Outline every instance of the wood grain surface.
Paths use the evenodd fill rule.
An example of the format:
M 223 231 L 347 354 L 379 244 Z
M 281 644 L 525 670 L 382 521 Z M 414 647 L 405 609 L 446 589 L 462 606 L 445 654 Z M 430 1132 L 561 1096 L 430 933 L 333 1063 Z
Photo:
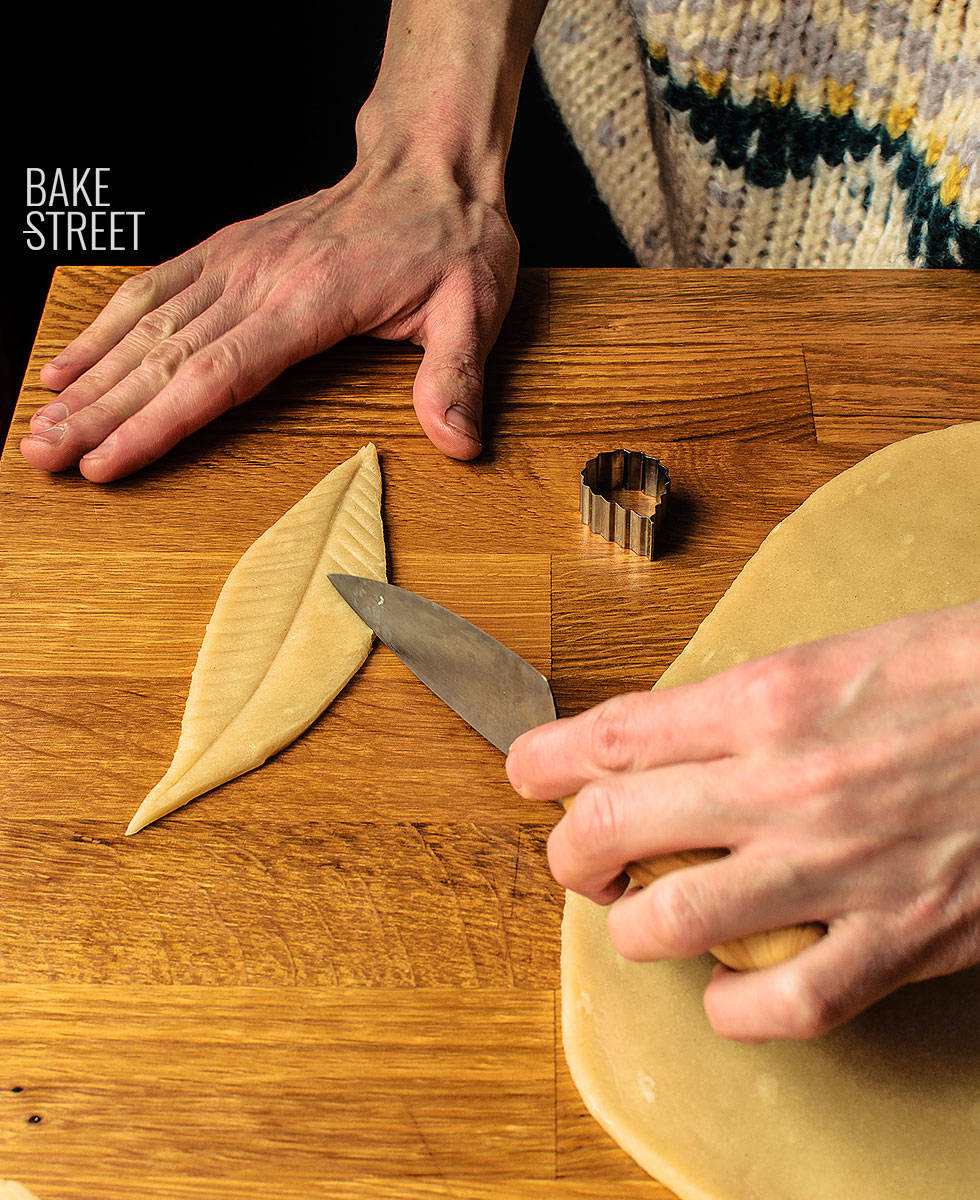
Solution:
M 373 439 L 380 450 L 391 580 L 445 603 L 514 647 L 550 677 L 561 713 L 656 681 L 772 526 L 829 477 L 896 437 L 980 416 L 980 279 L 960 272 L 527 271 L 488 373 L 488 451 L 473 465 L 444 460 L 419 433 L 410 402 L 418 349 L 356 339 L 305 362 L 136 477 L 107 487 L 31 470 L 16 451 L 31 411 L 51 396 L 38 384 L 38 367 L 86 324 L 131 269 L 68 266 L 57 271 L 0 469 L 0 737 L 0 1179 L 18 1180 L 41 1200 L 508 1198 L 667 1200 L 672 1194 L 634 1165 L 586 1114 L 562 1059 L 557 1000 L 561 892 L 546 870 L 545 841 L 558 809 L 524 802 L 507 786 L 502 757 L 431 695 L 382 647 L 311 730 L 264 767 L 209 794 L 129 840 L 122 833 L 140 800 L 169 764 L 202 632 L 227 571 L 252 541 L 336 464 Z M 625 446 L 662 457 L 674 482 L 661 555 L 650 563 L 597 539 L 578 522 L 578 470 L 597 451 Z

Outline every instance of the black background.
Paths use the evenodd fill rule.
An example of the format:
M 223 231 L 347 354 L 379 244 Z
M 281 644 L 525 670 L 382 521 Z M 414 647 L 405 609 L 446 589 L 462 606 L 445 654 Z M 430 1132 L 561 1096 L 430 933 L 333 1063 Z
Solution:
M 30 50 L 26 86 L 9 62 L 4 86 L 7 121 L 0 260 L 0 428 L 5 427 L 26 364 L 53 269 L 58 262 L 154 263 L 179 253 L 229 222 L 254 215 L 338 181 L 354 164 L 354 117 L 372 87 L 380 61 L 389 3 L 360 0 L 353 11 L 337 2 L 318 7 L 334 11 L 302 11 L 288 4 L 268 7 L 260 21 L 187 5 L 170 8 L 159 23 L 141 11 L 138 33 L 131 9 L 56 20 L 48 7 L 37 9 L 35 27 L 17 40 Z M 508 206 L 526 266 L 631 265 L 635 262 L 611 221 L 542 84 L 532 57 L 524 82 L 507 177 Z M 110 167 L 108 197 L 111 209 L 143 211 L 138 251 L 77 253 L 29 250 L 25 236 L 26 167 Z

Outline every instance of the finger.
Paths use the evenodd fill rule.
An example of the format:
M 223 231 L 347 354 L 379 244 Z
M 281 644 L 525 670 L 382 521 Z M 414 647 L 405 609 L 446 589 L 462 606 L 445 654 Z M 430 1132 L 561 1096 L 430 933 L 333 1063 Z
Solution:
M 637 692 L 611 698 L 579 715 L 548 723 L 520 736 L 511 747 L 505 767 L 514 788 L 527 799 L 553 799 L 576 792 L 586 783 L 611 773 L 642 770 L 671 763 L 709 760 L 730 754 L 736 749 L 730 722 L 726 720 L 728 683 L 720 676 L 700 683 L 654 692 Z
M 820 902 L 815 882 L 802 875 L 784 858 L 737 852 L 709 863 L 678 869 L 641 889 L 633 889 L 613 906 L 609 915 L 609 934 L 620 955 L 632 961 L 657 961 L 669 958 L 687 958 L 750 935 L 838 915 Z
M 485 352 L 481 348 L 473 319 L 465 313 L 444 305 L 429 316 L 419 338 L 424 347 L 424 355 L 416 377 L 413 392 L 414 405 L 421 427 L 435 447 L 455 459 L 472 459 L 482 448 L 482 423 Z
M 903 954 L 881 919 L 869 914 L 857 914 L 833 923 L 827 936 L 784 964 L 752 972 L 716 971 L 703 1000 L 710 1023 L 720 1035 L 737 1040 L 804 1039 L 822 1035 L 850 1019 L 907 981 Z
M 214 320 L 218 313 L 209 313 L 208 320 L 199 323 L 195 320 L 211 308 L 221 284 L 216 280 L 208 283 L 197 281 L 138 320 L 133 329 L 92 367 L 62 391 L 59 398 L 35 412 L 30 420 L 31 431 L 36 434 L 60 423 L 113 388 L 144 362 L 153 369 L 148 375 L 156 374 L 159 368 L 169 368 L 168 379 L 185 357 L 235 323 L 229 316 L 221 326 Z M 161 377 L 158 387 L 167 381 Z
M 737 801 L 745 770 L 728 759 L 706 764 L 664 767 L 654 771 L 612 776 L 585 785 L 548 839 L 549 864 L 558 883 L 604 904 L 622 888 L 621 875 L 627 864 L 667 853 L 738 845 L 757 824 L 747 808 L 740 807 Z
M 217 340 L 235 325 L 239 312 L 237 303 L 224 299 L 214 304 L 177 334 L 149 350 L 119 381 L 100 394 L 88 395 L 91 372 L 65 390 L 61 399 L 49 406 L 49 411 L 64 401 L 70 413 L 55 424 L 32 423 L 32 433 L 21 442 L 21 452 L 32 465 L 51 471 L 61 470 L 78 462 L 81 457 L 102 443 L 115 429 L 141 409 L 160 392 L 194 354 Z M 121 362 L 124 342 L 103 361 L 118 355 Z M 110 377 L 107 365 L 105 378 Z
M 267 303 L 216 341 L 194 354 L 158 394 L 117 428 L 106 440 L 79 461 L 81 474 L 95 482 L 108 482 L 122 477 L 156 460 L 180 441 L 228 409 L 250 398 L 297 358 L 289 306 Z
M 195 248 L 148 271 L 132 277 L 124 282 L 89 326 L 40 371 L 42 385 L 60 391 L 91 367 L 129 332 L 140 318 L 189 285 L 198 275 L 202 259 L 200 247 Z

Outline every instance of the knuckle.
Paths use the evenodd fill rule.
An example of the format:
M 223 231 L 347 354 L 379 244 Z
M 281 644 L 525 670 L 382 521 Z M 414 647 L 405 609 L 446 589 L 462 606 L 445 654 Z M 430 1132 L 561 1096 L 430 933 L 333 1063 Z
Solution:
M 475 385 L 482 387 L 484 375 L 483 363 L 475 352 L 463 349 L 441 355 L 437 364 L 442 370 L 450 371 Z
M 145 300 L 152 296 L 154 288 L 154 281 L 150 272 L 143 272 L 129 278 L 122 283 L 115 293 L 115 298 L 127 303 Z
M 96 398 L 76 415 L 76 422 L 79 416 L 84 416 L 86 425 L 96 425 L 101 427 L 107 424 L 117 423 L 125 414 L 123 403 L 120 398 L 111 391 L 109 391 Z
M 177 315 L 165 307 L 160 307 L 142 317 L 134 328 L 134 332 L 154 343 L 163 341 L 171 337 L 179 327 L 179 321 Z
M 566 816 L 568 840 L 573 852 L 592 853 L 596 847 L 615 845 L 620 831 L 620 823 L 616 793 L 602 781 L 585 786 L 577 795 Z
M 241 363 L 240 356 L 234 343 L 229 338 L 214 343 L 194 355 L 187 364 L 191 373 L 202 382 L 235 373 L 240 369 Z
M 629 707 L 622 697 L 615 697 L 593 708 L 589 740 L 591 755 L 596 765 L 602 769 L 615 772 L 627 769 L 632 765 L 633 758 L 630 734 L 630 714 Z
M 211 373 L 220 377 L 232 376 L 236 377 L 241 373 L 243 364 L 238 342 L 231 338 L 225 338 L 211 345 L 208 355 L 208 361 Z
M 253 284 L 264 277 L 279 266 L 285 248 L 284 241 L 281 235 L 274 233 L 266 233 L 263 239 L 251 252 L 247 265 L 243 264 L 242 271 L 243 277 Z
M 853 807 L 853 800 L 846 786 L 853 769 L 849 756 L 836 747 L 821 744 L 808 749 L 806 753 L 795 756 L 792 765 L 792 780 L 786 780 L 787 788 L 791 786 L 799 802 L 816 805 L 815 811 L 836 822 L 841 831 L 851 828 L 854 823 L 854 815 L 847 810 Z
M 143 358 L 143 366 L 166 378 L 172 377 L 188 357 L 191 351 L 189 346 L 179 339 L 171 338 L 153 347 Z
M 222 286 L 221 305 L 231 312 L 237 314 L 244 314 L 252 311 L 255 306 L 252 273 L 245 265 L 233 274 Z
M 652 912 L 653 932 L 657 943 L 669 957 L 689 957 L 702 953 L 713 939 L 706 936 L 705 922 L 696 898 L 692 896 L 689 884 L 680 878 L 667 877 L 656 884 L 655 904 Z M 678 876 L 685 874 L 679 871 Z
M 263 302 L 258 310 L 267 328 L 286 334 L 300 328 L 304 328 L 311 324 L 311 308 L 306 294 L 301 288 L 285 287 L 273 291 Z
M 279 218 L 249 244 L 248 253 L 241 256 L 236 263 L 231 279 L 231 284 L 248 295 L 258 291 L 265 293 L 279 278 L 285 265 L 292 263 L 296 260 L 296 243 L 307 223 L 298 217 L 285 216 Z
M 802 675 L 797 657 L 793 652 L 784 652 L 746 665 L 747 694 L 752 708 L 758 715 L 766 731 L 773 737 L 795 736 L 799 732 L 801 707 L 800 702 L 805 695 L 806 682 Z
M 909 945 L 922 945 L 935 936 L 936 931 L 941 931 L 945 934 L 953 933 L 966 917 L 969 921 L 969 912 L 963 912 L 963 896 L 957 879 L 947 877 L 924 882 L 900 912 L 893 919 L 901 930 L 905 943 Z
M 795 972 L 786 975 L 780 984 L 777 994 L 777 1018 L 783 1036 L 798 1039 L 809 1039 L 823 1035 L 839 1024 L 842 1017 L 840 1006 L 810 978 Z
M 274 243 L 279 249 L 285 249 L 306 231 L 311 220 L 302 209 L 290 208 L 278 214 L 271 232 Z
M 225 289 L 227 295 L 240 305 L 250 303 L 259 278 L 265 266 L 264 253 L 254 249 L 249 255 L 236 263 L 229 275 Z

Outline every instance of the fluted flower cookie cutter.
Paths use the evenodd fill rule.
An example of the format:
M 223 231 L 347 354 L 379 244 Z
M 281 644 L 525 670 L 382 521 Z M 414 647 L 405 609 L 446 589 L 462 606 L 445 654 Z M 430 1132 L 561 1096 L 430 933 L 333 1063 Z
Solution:
M 656 532 L 662 526 L 670 484 L 668 470 L 660 461 L 641 452 L 622 449 L 600 453 L 586 463 L 580 474 L 580 508 L 582 522 L 605 539 L 649 559 L 654 557 Z

